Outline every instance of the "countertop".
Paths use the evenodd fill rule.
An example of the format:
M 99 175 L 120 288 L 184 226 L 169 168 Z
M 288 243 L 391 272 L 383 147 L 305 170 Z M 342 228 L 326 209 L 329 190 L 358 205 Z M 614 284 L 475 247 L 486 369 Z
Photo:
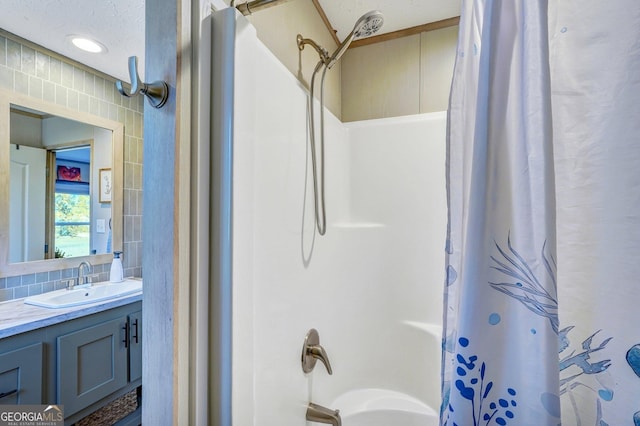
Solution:
M 118 298 L 112 299 L 105 301 L 73 307 L 54 309 L 41 307 L 25 304 L 23 299 L 17 299 L 0 303 L 0 339 L 81 317 L 136 302 L 142 300 L 142 292 L 139 292 Z

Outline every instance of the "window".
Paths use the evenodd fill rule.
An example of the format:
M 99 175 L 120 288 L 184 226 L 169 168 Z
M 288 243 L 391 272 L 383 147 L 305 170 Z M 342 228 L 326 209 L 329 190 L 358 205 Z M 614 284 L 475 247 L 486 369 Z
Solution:
M 55 257 L 73 257 L 91 255 L 91 218 L 90 175 L 90 148 L 86 146 L 61 149 L 56 151 L 56 175 L 54 205 L 55 231 Z
M 56 191 L 55 196 L 55 257 L 72 257 L 90 255 L 90 198 L 89 193 L 85 194 L 63 193 Z

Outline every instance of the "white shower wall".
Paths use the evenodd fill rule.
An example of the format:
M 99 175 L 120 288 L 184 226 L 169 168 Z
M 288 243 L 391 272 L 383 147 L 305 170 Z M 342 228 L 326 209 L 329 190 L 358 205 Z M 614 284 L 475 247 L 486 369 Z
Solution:
M 326 112 L 326 168 L 327 234 L 323 237 L 314 234 L 313 191 L 307 125 L 307 91 L 256 38 L 255 29 L 239 16 L 236 44 L 235 89 L 233 224 L 233 423 L 239 425 L 303 425 L 308 401 L 335 408 L 330 405 L 341 393 L 360 388 L 384 388 L 406 393 L 439 408 L 440 340 L 407 323 L 441 325 L 446 217 L 445 184 L 445 113 L 439 113 L 344 124 Z M 300 358 L 304 336 L 311 327 L 317 329 L 334 371 L 330 377 L 320 362 L 309 376 L 302 372 Z

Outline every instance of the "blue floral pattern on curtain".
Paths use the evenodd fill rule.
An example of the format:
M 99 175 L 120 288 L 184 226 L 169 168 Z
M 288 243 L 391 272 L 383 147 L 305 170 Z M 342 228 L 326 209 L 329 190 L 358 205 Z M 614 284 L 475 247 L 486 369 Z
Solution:
M 456 61 L 450 99 L 447 150 L 447 193 L 449 210 L 443 328 L 441 425 L 549 425 L 640 426 L 640 331 L 635 320 L 640 294 L 637 278 L 640 274 L 640 142 L 640 79 L 634 77 L 640 67 L 640 4 L 635 0 L 621 0 L 614 8 L 603 2 L 524 0 L 463 0 Z
M 477 355 L 465 355 L 458 353 L 456 357 L 457 362 L 455 387 L 464 400 L 468 401 L 471 407 L 473 426 L 486 425 L 490 424 L 507 425 L 509 420 L 514 419 L 517 405 L 515 397 L 517 393 L 515 389 L 509 388 L 501 395 L 493 388 L 493 382 L 489 378 L 485 361 L 480 362 Z M 460 348 L 467 348 L 470 344 L 469 338 L 461 337 L 457 340 Z M 448 405 L 451 412 L 455 411 L 452 405 Z
M 559 328 L 555 246 L 555 209 L 547 29 L 546 24 L 547 2 L 540 0 L 504 2 L 487 1 L 463 1 L 458 48 L 450 101 L 447 170 L 449 214 L 444 324 L 441 424 L 449 426 L 536 425 L 557 426 L 560 422 L 560 396 L 558 354 Z
M 504 353 L 498 352 L 500 356 L 483 359 L 473 351 L 472 337 L 449 335 L 443 345 L 452 355 L 455 371 L 450 380 L 444 383 L 445 391 L 441 417 L 443 425 L 471 425 L 475 426 L 487 425 L 529 424 L 518 419 L 519 404 L 518 384 L 510 383 L 508 376 L 495 379 L 492 376 L 494 369 L 502 370 L 501 357 Z M 546 282 L 552 284 L 549 289 L 544 284 L 545 280 L 537 277 L 534 270 L 520 253 L 513 247 L 509 235 L 506 249 L 494 242 L 496 252 L 490 256 L 489 268 L 498 273 L 496 281 L 488 280 L 487 286 L 511 299 L 516 315 L 535 316 L 544 319 L 547 326 L 556 336 L 564 334 L 558 332 L 558 305 L 555 293 L 555 260 L 552 254 L 546 252 L 546 241 L 543 245 L 539 264 L 544 265 Z M 560 404 L 559 393 L 546 389 L 534 398 L 537 403 L 552 418 L 560 418 Z M 510 316 L 499 308 L 494 306 L 482 327 L 496 327 Z M 588 359 L 590 353 L 600 349 L 595 348 L 573 356 L 568 362 Z M 534 337 L 538 332 L 534 325 L 527 332 Z M 594 371 L 599 365 L 606 370 L 606 362 L 593 364 Z M 497 335 L 499 340 L 503 340 L 501 335 Z M 606 341 L 599 346 L 606 346 Z M 447 267 L 450 272 L 455 269 Z M 455 345 L 450 341 L 456 339 Z M 507 342 L 507 346 L 515 343 Z
M 489 283 L 493 288 L 520 302 L 528 309 L 534 313 L 548 319 L 554 332 L 558 333 L 559 320 L 558 316 L 557 287 L 555 271 L 557 267 L 556 262 L 551 254 L 545 254 L 546 240 L 542 250 L 541 259 L 549 278 L 549 282 L 553 284 L 552 290 L 547 290 L 542 283 L 543 281 L 537 278 L 532 269 L 518 252 L 513 248 L 509 237 L 507 241 L 508 251 L 503 250 L 498 243 L 494 243 L 501 256 L 490 256 L 495 265 L 491 267 L 505 275 L 510 281 L 493 282 Z

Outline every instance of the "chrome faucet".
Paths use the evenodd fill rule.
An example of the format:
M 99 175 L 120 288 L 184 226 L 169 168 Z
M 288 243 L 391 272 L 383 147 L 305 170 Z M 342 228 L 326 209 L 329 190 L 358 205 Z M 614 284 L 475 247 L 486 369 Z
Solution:
M 89 279 L 89 275 L 92 274 L 92 266 L 89 262 L 85 261 L 84 261 L 79 264 L 78 269 L 78 278 L 77 285 L 79 285 L 90 284 Z M 86 268 L 86 274 L 84 271 Z
M 338 410 L 332 410 L 314 403 L 310 402 L 307 409 L 306 416 L 306 420 L 313 422 L 328 424 L 335 426 L 341 426 L 341 418 Z
M 328 356 L 324 348 L 319 344 L 319 335 L 316 329 L 310 329 L 304 340 L 301 359 L 303 372 L 306 373 L 310 373 L 314 368 L 317 360 L 320 360 L 325 366 L 330 375 L 333 373 Z

